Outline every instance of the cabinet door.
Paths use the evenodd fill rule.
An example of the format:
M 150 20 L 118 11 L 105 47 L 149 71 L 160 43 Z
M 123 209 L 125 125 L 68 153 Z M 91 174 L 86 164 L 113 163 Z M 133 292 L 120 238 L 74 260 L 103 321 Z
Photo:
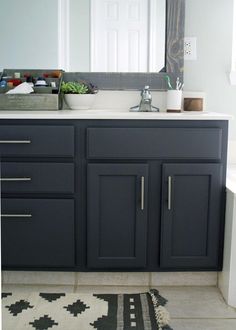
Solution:
M 50 267 L 72 267 L 75 265 L 74 244 L 74 201 L 69 199 L 15 199 L 9 198 L 7 199 L 2 199 L 1 215 L 2 229 L 2 264 L 6 267 L 35 267 L 39 268 Z
M 88 263 L 88 267 L 93 268 L 145 268 L 146 264 L 147 226 L 147 200 L 148 178 L 148 165 L 142 164 L 88 164 L 88 207 L 87 211 L 88 227 L 88 246 L 87 251 Z
M 165 164 L 163 167 L 163 190 L 162 213 L 161 252 L 161 268 L 192 269 L 216 269 L 218 266 L 219 245 L 222 228 L 221 225 L 221 212 L 223 200 L 222 173 L 222 168 L 220 164 Z

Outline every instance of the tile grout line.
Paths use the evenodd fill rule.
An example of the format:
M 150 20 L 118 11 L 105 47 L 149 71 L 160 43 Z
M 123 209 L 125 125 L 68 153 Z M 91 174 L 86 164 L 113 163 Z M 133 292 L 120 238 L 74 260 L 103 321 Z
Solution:
M 78 278 L 79 280 L 78 272 L 73 273 L 75 274 L 74 288 L 73 293 L 75 293 L 77 289 L 78 285 Z
M 152 279 L 151 280 L 152 276 L 151 272 L 149 272 L 148 279 L 148 283 L 149 291 L 151 289 L 151 285 Z

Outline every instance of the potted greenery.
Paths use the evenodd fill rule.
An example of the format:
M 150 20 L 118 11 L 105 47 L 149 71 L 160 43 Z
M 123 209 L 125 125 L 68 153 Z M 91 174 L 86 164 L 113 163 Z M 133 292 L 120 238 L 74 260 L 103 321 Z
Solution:
M 77 110 L 83 110 L 90 109 L 92 106 L 94 102 L 96 95 L 97 91 L 96 87 L 89 83 L 81 81 L 81 82 L 77 81 L 79 82 L 62 82 L 61 88 L 61 92 L 64 94 L 64 98 L 66 103 L 69 107 L 70 109 Z

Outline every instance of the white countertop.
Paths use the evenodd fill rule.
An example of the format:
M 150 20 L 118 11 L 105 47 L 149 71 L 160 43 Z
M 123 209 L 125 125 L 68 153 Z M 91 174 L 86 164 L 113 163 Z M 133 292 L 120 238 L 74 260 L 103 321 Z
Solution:
M 192 112 L 170 113 L 163 112 L 155 113 L 156 112 L 151 113 L 143 112 L 139 113 L 135 112 L 130 112 L 126 110 L 108 109 L 106 110 L 95 109 L 91 110 L 71 110 L 49 111 L 36 111 L 32 110 L 24 111 L 19 110 L 15 111 L 0 111 L 0 119 L 99 119 L 122 119 L 147 120 L 228 120 L 232 119 L 232 116 L 225 114 L 221 113 L 207 112 Z

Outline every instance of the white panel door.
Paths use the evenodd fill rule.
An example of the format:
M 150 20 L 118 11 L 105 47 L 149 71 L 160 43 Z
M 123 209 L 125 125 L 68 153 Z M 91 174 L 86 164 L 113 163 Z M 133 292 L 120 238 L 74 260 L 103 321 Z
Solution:
M 148 72 L 148 14 L 149 0 L 91 0 L 91 71 L 98 72 Z

